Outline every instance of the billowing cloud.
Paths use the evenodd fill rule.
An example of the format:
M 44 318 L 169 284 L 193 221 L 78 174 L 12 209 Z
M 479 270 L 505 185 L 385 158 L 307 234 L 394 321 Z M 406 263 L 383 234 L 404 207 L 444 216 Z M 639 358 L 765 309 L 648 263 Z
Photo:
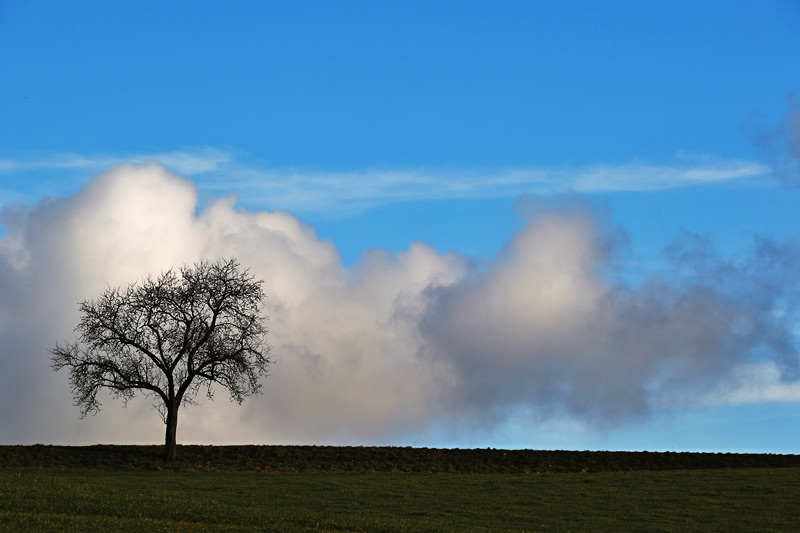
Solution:
M 639 418 L 665 406 L 695 404 L 702 397 L 709 402 L 759 397 L 741 392 L 741 387 L 760 387 L 761 398 L 778 397 L 765 389 L 769 377 L 785 398 L 789 386 L 783 380 L 795 377 L 796 341 L 793 332 L 800 318 L 797 299 L 784 289 L 800 281 L 794 267 L 800 258 L 795 250 L 767 241 L 759 242 L 755 255 L 746 261 L 730 262 L 716 255 L 710 243 L 690 234 L 670 248 L 672 273 L 634 287 L 608 281 L 615 266 L 613 241 L 597 213 L 574 209 L 538 212 L 528 226 L 518 233 L 490 269 L 454 284 L 430 289 L 430 306 L 421 317 L 420 328 L 432 358 L 447 362 L 458 385 L 449 399 L 458 409 L 484 416 L 502 417 L 509 407 L 536 408 L 545 414 L 566 415 L 601 425 Z M 770 363 L 757 382 L 743 383 L 741 369 L 755 358 Z
M 50 372 L 47 348 L 73 335 L 78 301 L 98 295 L 106 285 L 122 285 L 174 266 L 204 258 L 235 256 L 265 282 L 270 334 L 276 361 L 263 393 L 239 406 L 219 399 L 182 410 L 178 438 L 183 442 L 386 442 L 435 427 L 493 426 L 513 411 L 540 418 L 560 416 L 595 425 L 623 423 L 675 405 L 795 399 L 797 298 L 784 287 L 796 281 L 797 250 L 780 243 L 759 240 L 752 258 L 729 262 L 699 237 L 688 235 L 670 249 L 672 272 L 634 285 L 619 282 L 617 252 L 622 235 L 605 214 L 578 200 L 532 208 L 529 221 L 491 264 L 478 266 L 459 254 L 443 254 L 420 242 L 399 254 L 373 251 L 352 268 L 345 268 L 333 244 L 320 240 L 312 229 L 287 212 L 245 211 L 231 198 L 221 198 L 199 209 L 195 184 L 174 176 L 157 164 L 117 166 L 98 176 L 73 195 L 4 211 L 7 234 L 0 239 L 0 336 L 0 442 L 158 442 L 164 428 L 146 400 L 132 402 L 126 410 L 109 400 L 101 413 L 82 422 L 70 401 L 66 375 Z

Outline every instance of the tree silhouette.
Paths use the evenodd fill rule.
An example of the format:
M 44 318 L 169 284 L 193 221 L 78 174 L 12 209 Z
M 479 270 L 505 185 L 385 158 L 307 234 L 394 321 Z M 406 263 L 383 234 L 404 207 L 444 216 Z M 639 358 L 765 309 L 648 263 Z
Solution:
M 81 319 L 75 330 L 79 335 L 77 342 L 58 344 L 51 350 L 53 370 L 69 368 L 71 388 L 82 418 L 99 410 L 98 392 L 103 389 L 126 402 L 138 392 L 153 398 L 155 407 L 166 425 L 164 460 L 173 461 L 176 457 L 178 409 L 182 404 L 191 404 L 203 385 L 210 400 L 213 395 L 213 384 L 217 383 L 229 391 L 231 399 L 241 403 L 245 397 L 260 392 L 259 378 L 266 375 L 270 362 L 270 346 L 264 341 L 267 332 L 261 310 L 264 293 L 259 282 L 234 259 L 213 262 L 204 261 L 165 272 L 155 279 L 148 277 L 123 289 L 108 287 L 96 301 L 87 300 L 80 303 Z

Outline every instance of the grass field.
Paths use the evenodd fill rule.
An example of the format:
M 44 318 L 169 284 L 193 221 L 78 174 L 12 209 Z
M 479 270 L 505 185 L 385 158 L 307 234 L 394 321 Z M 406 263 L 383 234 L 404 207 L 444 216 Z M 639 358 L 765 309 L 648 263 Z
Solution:
M 799 517 L 800 469 L 709 470 L 613 473 L 567 473 L 536 475 L 496 474 L 269 474 L 246 472 L 209 472 L 0 470 L 0 526 L 5 531 L 58 530 L 198 531 L 672 531 L 796 531 Z
M 441 450 L 298 447 L 182 447 L 183 462 L 166 469 L 158 462 L 157 447 L 41 447 L 0 447 L 0 531 L 98 530 L 125 531 L 630 531 L 795 531 L 800 520 L 800 467 L 766 468 L 697 468 L 710 462 L 767 464 L 771 462 L 794 464 L 796 456 L 732 457 L 725 454 L 651 455 L 597 452 L 529 452 L 509 461 L 530 470 L 531 460 L 566 461 L 540 473 L 444 473 L 460 465 L 466 470 L 491 470 L 496 461 L 506 470 L 509 450 L 473 450 L 451 456 Z M 350 461 L 363 454 L 388 469 L 428 469 L 440 464 L 439 473 L 368 471 Z M 248 450 L 260 466 L 266 459 L 277 461 L 271 466 L 254 469 L 242 452 Z M 606 471 L 576 471 L 580 464 L 606 465 Z M 632 464 L 650 464 L 651 470 L 625 470 Z M 656 469 L 669 464 L 680 469 Z

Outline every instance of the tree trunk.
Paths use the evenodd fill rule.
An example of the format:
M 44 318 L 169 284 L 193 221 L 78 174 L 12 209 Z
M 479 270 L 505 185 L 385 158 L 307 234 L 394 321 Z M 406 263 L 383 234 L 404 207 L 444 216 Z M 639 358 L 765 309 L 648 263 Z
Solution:
M 177 443 L 176 438 L 178 409 L 179 403 L 174 401 L 167 405 L 166 429 L 165 446 L 165 453 L 164 458 L 166 462 L 171 462 L 176 459 Z

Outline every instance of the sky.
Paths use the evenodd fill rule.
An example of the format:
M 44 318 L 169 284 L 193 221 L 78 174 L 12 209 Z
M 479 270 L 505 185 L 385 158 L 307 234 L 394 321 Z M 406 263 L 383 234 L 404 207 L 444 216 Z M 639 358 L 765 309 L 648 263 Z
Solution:
M 159 443 L 165 428 L 146 397 L 124 406 L 106 397 L 100 413 L 80 420 L 65 373 L 51 371 L 48 349 L 75 336 L 80 301 L 185 263 L 235 256 L 263 282 L 274 363 L 261 395 L 233 404 L 223 394 L 180 410 L 179 443 L 326 444 L 502 448 L 800 453 L 800 5 L 793 1 L 657 2 L 244 2 L 69 2 L 5 0 L 0 9 L 0 444 Z

